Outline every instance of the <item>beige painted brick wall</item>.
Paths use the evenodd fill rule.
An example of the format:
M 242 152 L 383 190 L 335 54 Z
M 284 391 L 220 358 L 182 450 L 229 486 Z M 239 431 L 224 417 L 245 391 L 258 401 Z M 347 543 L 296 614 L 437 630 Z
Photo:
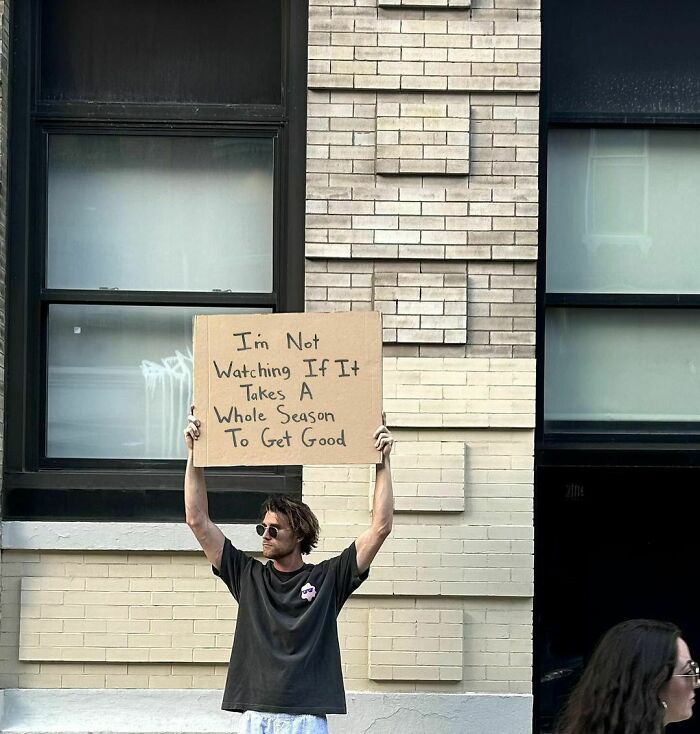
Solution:
M 228 591 L 216 578 L 152 576 L 153 569 L 146 566 L 135 568 L 130 564 L 110 564 L 108 577 L 80 576 L 44 576 L 24 578 L 21 582 L 19 655 L 21 661 L 65 661 L 151 663 L 227 663 L 231 648 L 231 620 L 237 618 L 237 606 L 231 604 Z M 144 575 L 149 569 L 152 575 Z
M 235 616 L 235 607 L 223 592 L 197 591 L 193 588 L 211 588 L 212 570 L 202 554 L 74 553 L 5 551 L 2 580 L 2 617 L 0 621 L 0 687 L 123 688 L 222 688 Z M 194 594 L 213 594 L 224 603 L 214 605 L 211 598 L 195 605 Z M 216 635 L 214 656 L 208 636 L 204 646 L 194 635 Z M 49 649 L 37 651 L 34 636 L 40 635 Z M 104 660 L 96 659 L 95 650 L 104 651 Z
M 463 677 L 463 653 L 464 623 L 462 610 L 444 609 L 407 609 L 371 609 L 369 623 L 369 677 L 373 680 L 404 680 L 461 681 Z
M 528 693 L 531 689 L 531 629 L 532 603 L 530 599 L 490 599 L 482 597 L 463 599 L 378 597 L 370 600 L 353 596 L 344 611 L 340 631 L 346 689 L 351 690 L 414 692 L 418 691 L 455 693 L 484 692 Z M 436 618 L 457 620 L 445 623 L 444 635 L 430 629 L 436 635 L 419 641 L 416 632 L 420 620 L 431 620 Z M 399 656 L 376 656 L 390 645 L 395 646 L 395 653 L 406 653 L 415 665 L 401 666 Z M 391 670 L 377 670 L 376 660 L 396 660 Z M 398 626 L 398 634 L 390 633 L 389 627 Z M 387 627 L 377 627 L 377 618 Z M 454 664 L 461 655 L 461 665 Z
M 384 403 L 392 425 L 432 427 L 493 427 L 534 428 L 535 392 L 535 362 L 529 359 L 428 357 L 386 357 L 384 361 Z
M 518 599 L 531 597 L 533 589 L 533 517 L 532 498 L 533 464 L 531 431 L 485 429 L 463 429 L 400 429 L 396 431 L 397 439 L 406 444 L 424 443 L 426 447 L 436 446 L 435 437 L 466 446 L 464 511 L 460 512 L 417 512 L 411 509 L 397 511 L 393 532 L 374 561 L 370 579 L 356 592 L 355 596 L 402 597 L 431 596 L 456 599 L 479 596 Z M 324 554 L 342 551 L 368 522 L 372 475 L 370 467 L 306 467 L 305 472 L 305 498 L 318 514 L 323 529 L 321 547 Z
M 193 591 L 213 580 L 209 566 L 201 554 L 133 554 L 30 552 L 7 551 L 3 570 L 2 587 L 3 618 L 0 622 L 0 687 L 122 688 L 222 688 L 237 609 L 226 591 Z M 443 690 L 445 684 L 450 691 L 498 691 L 527 692 L 530 680 L 524 673 L 529 661 L 531 599 L 527 598 L 393 597 L 382 594 L 354 595 L 341 613 L 339 627 L 346 687 L 350 690 Z M 389 617 L 399 625 L 396 645 L 415 652 L 418 670 L 372 671 L 372 655 L 386 645 L 387 634 L 372 633 L 371 616 L 377 621 Z M 444 626 L 428 642 L 419 642 L 416 625 L 437 617 Z M 201 604 L 193 604 L 192 594 L 208 594 Z M 45 605 L 48 613 L 35 616 L 36 604 Z M 459 676 L 455 664 L 457 652 L 464 662 Z M 123 658 L 130 650 L 138 650 L 139 659 Z M 105 652 L 105 660 L 91 655 L 96 648 Z M 29 636 L 41 636 L 39 652 Z M 319 560 L 333 552 L 332 548 L 315 554 Z M 155 589 L 184 586 L 189 588 L 170 592 Z M 339 539 L 328 538 L 323 545 L 336 546 Z M 61 615 L 53 612 L 59 603 L 65 607 Z M 69 604 L 65 594 L 81 594 L 70 600 L 77 603 Z M 215 635 L 215 647 L 203 637 Z M 505 670 L 518 668 L 509 678 Z M 188 656 L 173 660 L 185 650 Z
M 465 466 L 467 445 L 459 441 L 410 441 L 403 438 L 395 446 L 392 455 L 392 471 L 395 509 L 400 512 L 463 512 L 465 505 L 466 477 Z

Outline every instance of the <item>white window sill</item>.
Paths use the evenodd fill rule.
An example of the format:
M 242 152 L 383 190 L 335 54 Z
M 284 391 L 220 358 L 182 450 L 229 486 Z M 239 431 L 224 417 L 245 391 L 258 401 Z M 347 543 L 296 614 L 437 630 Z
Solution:
M 95 551 L 190 552 L 200 551 L 200 547 L 186 523 L 71 522 L 5 521 L 0 524 L 0 549 L 5 550 Z M 222 530 L 235 546 L 245 551 L 256 552 L 260 551 L 260 541 L 253 524 L 221 524 Z

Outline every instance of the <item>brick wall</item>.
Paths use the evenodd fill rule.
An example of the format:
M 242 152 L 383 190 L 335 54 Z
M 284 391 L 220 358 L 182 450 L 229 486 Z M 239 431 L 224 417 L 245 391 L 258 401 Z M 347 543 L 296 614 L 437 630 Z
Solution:
M 308 310 L 380 310 L 384 315 L 384 405 L 399 442 L 394 460 L 397 514 L 394 532 L 375 562 L 371 578 L 357 594 L 368 600 L 367 641 L 368 670 L 353 682 L 358 689 L 529 692 L 531 655 L 533 435 L 535 408 L 535 282 L 537 247 L 538 167 L 539 5 L 531 0 L 429 0 L 310 0 L 306 255 L 306 301 Z M 372 472 L 361 468 L 306 468 L 305 496 L 323 518 L 326 551 L 339 550 L 357 527 L 367 523 Z
M 0 635 L 0 687 L 95 688 L 223 688 L 237 610 L 227 591 L 212 576 L 209 566 L 200 554 L 35 553 L 7 551 L 2 582 L 4 621 Z M 516 692 L 528 691 L 531 600 L 527 597 L 438 597 L 388 594 L 382 584 L 383 571 L 399 579 L 407 569 L 414 575 L 435 567 L 426 548 L 402 564 L 401 553 L 382 553 L 384 561 L 371 572 L 379 580 L 351 598 L 340 616 L 340 634 L 347 689 L 364 690 L 431 691 L 447 684 L 449 691 Z M 392 541 L 397 552 L 413 533 L 404 528 Z M 339 528 L 330 528 L 325 544 L 332 547 L 341 541 L 330 536 Z M 431 532 L 428 525 L 422 532 L 427 546 Z M 316 553 L 318 560 L 333 550 Z
M 47 553 L 6 551 L 2 582 L 3 625 L 0 631 L 0 687 L 99 688 L 222 688 L 227 666 L 235 608 L 224 592 L 217 588 L 209 566 L 201 554 Z

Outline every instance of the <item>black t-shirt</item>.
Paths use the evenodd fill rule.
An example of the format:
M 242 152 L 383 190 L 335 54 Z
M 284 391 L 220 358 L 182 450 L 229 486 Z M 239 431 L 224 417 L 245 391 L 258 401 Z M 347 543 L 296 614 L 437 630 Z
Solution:
M 368 571 L 359 575 L 354 542 L 339 555 L 316 565 L 308 564 L 293 572 L 278 572 L 271 561 L 263 564 L 237 549 L 225 538 L 220 571 L 213 570 L 226 584 L 239 605 L 239 610 L 222 708 L 231 711 L 255 710 L 264 712 L 319 715 L 346 713 L 336 618 L 347 598 L 368 577 Z

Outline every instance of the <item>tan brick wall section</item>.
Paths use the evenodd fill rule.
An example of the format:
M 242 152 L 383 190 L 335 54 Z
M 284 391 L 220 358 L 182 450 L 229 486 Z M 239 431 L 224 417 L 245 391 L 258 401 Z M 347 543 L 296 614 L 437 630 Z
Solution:
M 534 428 L 535 392 L 535 360 L 518 359 L 397 358 L 384 359 L 384 404 L 392 426 L 455 427 Z
M 200 554 L 117 554 L 37 553 L 7 551 L 3 572 L 2 591 L 3 616 L 0 625 L 0 687 L 129 688 L 222 688 L 235 620 L 235 605 L 226 592 L 214 592 L 221 604 L 193 606 L 190 594 L 210 592 L 152 592 L 151 603 L 144 604 L 144 588 L 176 587 L 179 580 L 191 586 L 211 580 L 210 568 Z M 530 631 L 531 599 L 494 598 L 452 599 L 371 597 L 353 596 L 340 616 L 340 634 L 346 683 L 349 690 L 421 690 L 482 691 L 529 691 Z M 425 670 L 411 673 L 397 665 L 396 680 L 370 680 L 370 657 L 386 644 L 382 626 L 389 616 L 399 624 L 404 648 L 420 647 Z M 22 607 L 21 586 L 36 593 L 36 587 L 46 587 L 41 593 L 83 593 L 72 609 L 61 615 L 32 616 L 32 606 Z M 138 647 L 156 656 L 150 662 L 119 659 L 125 649 L 121 635 L 127 635 L 127 640 L 148 635 L 155 621 L 160 632 L 151 638 L 152 647 Z M 444 621 L 462 619 L 460 636 L 453 626 L 433 630 L 430 643 L 420 643 L 414 633 L 420 620 L 435 619 L 438 614 Z M 44 636 L 41 642 L 46 648 L 33 660 L 17 660 L 29 651 L 20 642 L 20 630 L 29 621 L 33 626 L 27 634 Z M 453 664 L 444 664 L 440 654 L 461 644 L 463 671 L 458 679 Z M 200 634 L 215 635 L 215 647 L 193 647 L 194 637 L 178 625 L 183 620 Z M 87 634 L 107 653 L 104 662 L 86 659 Z M 188 650 L 195 662 L 171 661 L 171 649 L 159 635 L 172 636 L 173 650 Z M 134 591 L 80 592 L 80 586 L 127 586 Z M 118 600 L 103 597 L 91 612 L 88 603 L 107 593 L 119 594 Z M 99 620 L 107 620 L 107 630 L 94 631 Z M 44 598 L 49 608 L 59 600 L 53 595 Z M 76 635 L 83 635 L 83 645 L 76 646 Z M 370 635 L 372 614 L 376 633 Z M 442 678 L 435 678 L 435 670 L 442 671 Z M 316 553 L 316 561 L 328 554 Z
M 181 591 L 171 597 L 167 605 L 163 596 L 144 599 L 144 588 L 172 589 L 183 584 L 196 585 L 212 581 L 210 567 L 200 554 L 48 553 L 5 551 L 2 582 L 3 617 L 0 623 L 0 687 L 123 688 L 216 688 L 221 686 L 227 666 L 223 664 L 102 662 L 86 661 L 85 635 L 103 635 L 100 646 L 114 655 L 124 654 L 120 636 L 128 632 L 127 639 L 150 633 L 142 631 L 155 622 L 199 621 L 228 620 L 230 635 L 235 608 L 229 603 L 216 610 L 208 604 L 200 610 L 192 604 L 193 591 Z M 44 594 L 64 593 L 62 587 L 72 587 L 68 593 L 80 593 L 82 603 L 69 604 L 67 611 L 62 611 L 57 596 L 46 597 L 48 614 L 39 618 L 22 614 L 27 610 L 33 615 L 33 604 L 23 608 L 21 586 L 28 588 L 45 585 Z M 20 628 L 33 619 L 31 634 L 53 635 L 45 640 L 51 650 L 45 654 L 64 661 L 19 661 Z M 164 640 L 153 637 L 149 653 L 167 660 L 186 646 L 187 632 L 166 633 L 174 639 L 175 653 L 163 647 Z M 108 620 L 107 633 L 97 631 L 94 625 L 101 620 Z M 83 645 L 75 646 L 76 634 L 83 635 Z M 80 585 L 91 586 L 91 592 L 79 590 Z M 191 643 L 188 659 L 195 659 Z M 207 648 L 198 648 L 197 655 L 204 655 Z M 87 600 L 95 602 L 93 610 L 88 608 Z M 118 599 L 111 598 L 105 594 L 116 594 Z M 153 594 L 168 594 L 163 589 Z
M 396 610 L 371 609 L 369 617 L 369 677 L 374 680 L 414 680 L 461 681 L 463 676 L 463 643 L 464 631 L 463 614 L 461 610 L 440 609 L 424 610 Z
M 378 95 L 376 113 L 376 173 L 385 175 L 400 174 L 463 175 L 468 174 L 469 150 L 469 98 L 450 102 L 435 95 L 386 94 Z
M 412 441 L 403 439 L 395 445 L 392 457 L 393 485 L 396 510 L 400 512 L 463 512 L 465 504 L 466 478 L 465 474 L 466 444 L 458 441 Z
M 417 596 L 454 597 L 492 597 L 529 598 L 532 594 L 533 573 L 532 484 L 532 437 L 530 432 L 483 430 L 437 432 L 442 439 L 466 444 L 466 455 L 464 512 L 397 512 L 392 534 L 375 560 L 370 578 L 354 595 L 361 596 L 413 597 Z M 371 481 L 370 469 L 355 467 L 308 467 L 305 471 L 305 498 L 318 514 L 323 533 L 322 549 L 332 553 L 341 551 L 367 522 Z M 397 440 L 413 443 L 435 444 L 435 430 L 397 430 Z
M 238 607 L 230 601 L 228 590 L 212 575 L 208 577 L 165 578 L 160 575 L 142 575 L 150 569 L 145 566 L 134 569 L 130 564 L 110 564 L 107 568 L 108 576 L 44 576 L 24 578 L 21 582 L 19 659 L 23 661 L 62 661 L 180 663 L 227 663 L 231 646 L 231 620 L 236 620 Z
M 388 312 L 384 324 L 387 345 L 408 339 L 416 344 L 403 346 L 400 354 L 430 355 L 460 357 L 534 358 L 535 290 L 534 291 L 536 263 L 483 261 L 454 262 L 410 261 L 395 262 L 352 260 L 309 260 L 306 271 L 307 311 L 369 310 L 373 308 Z M 420 336 L 407 336 L 390 333 L 391 329 L 405 328 L 402 323 L 416 329 L 416 322 L 397 321 L 393 314 L 402 319 L 416 314 L 399 313 L 409 301 L 410 292 L 398 290 L 394 299 L 374 298 L 373 286 L 386 281 L 386 274 L 386 273 L 439 274 L 450 285 L 450 277 L 463 281 L 466 270 L 466 301 L 453 301 L 442 305 L 444 315 L 455 314 L 466 317 L 466 331 L 461 321 L 458 325 L 450 324 L 452 331 L 458 326 L 460 340 L 467 334 L 466 346 L 461 343 L 444 345 L 435 342 L 427 330 Z M 374 272 L 382 273 L 381 279 L 374 281 Z M 413 303 L 420 304 L 420 296 Z M 440 324 L 442 330 L 447 324 Z

